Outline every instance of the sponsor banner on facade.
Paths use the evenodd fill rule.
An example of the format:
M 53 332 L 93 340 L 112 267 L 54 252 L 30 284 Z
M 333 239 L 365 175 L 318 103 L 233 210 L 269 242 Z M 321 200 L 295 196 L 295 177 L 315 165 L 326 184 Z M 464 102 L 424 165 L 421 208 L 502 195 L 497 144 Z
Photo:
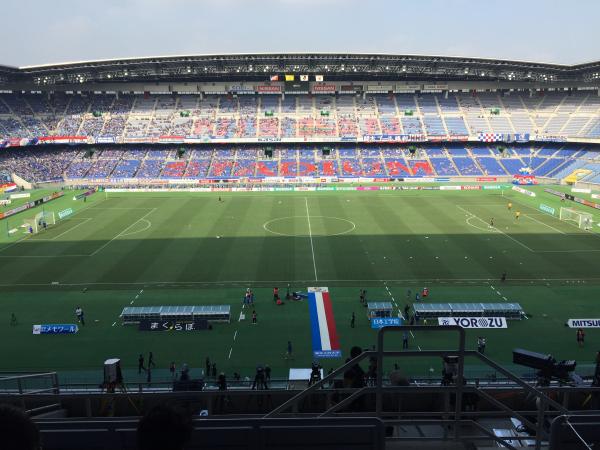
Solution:
M 530 138 L 530 134 L 528 133 L 518 133 L 514 134 L 508 134 L 504 135 L 505 139 L 503 140 L 506 142 L 528 142 Z
M 33 325 L 32 333 L 35 335 L 48 334 L 73 334 L 78 332 L 78 326 L 75 324 L 39 324 L 37 325 Z
M 565 136 L 551 135 L 535 135 L 533 140 L 537 141 L 554 142 L 567 142 L 567 137 Z
M 258 93 L 265 94 L 276 94 L 281 93 L 282 89 L 281 86 L 277 85 L 258 85 L 257 87 L 256 85 L 257 91 Z
M 107 144 L 116 143 L 116 138 L 114 137 L 104 136 L 100 136 L 95 139 L 95 142 L 98 144 Z
M 593 319 L 569 319 L 567 322 L 568 327 L 573 328 L 600 328 L 600 318 L 595 318 Z
M 448 85 L 446 84 L 426 84 L 423 86 L 423 90 L 446 90 L 448 89 Z
M 88 190 L 73 197 L 73 200 L 79 200 L 85 197 L 87 197 L 95 193 L 99 189 L 95 188 L 92 188 Z
M 416 91 L 421 89 L 421 85 L 419 84 L 397 84 L 394 91 L 398 93 L 407 92 L 412 93 Z
M 497 181 L 497 178 L 495 177 L 479 177 L 475 179 L 477 180 L 475 181 L 480 182 L 493 182 Z
M 500 329 L 507 328 L 507 322 L 505 317 L 438 317 L 438 324 L 441 326 L 458 326 L 469 329 Z
M 336 85 L 334 84 L 318 84 L 316 83 L 312 85 L 311 91 L 314 93 L 335 93 L 336 89 Z
M 555 208 L 549 206 L 544 204 L 540 204 L 539 209 L 542 211 L 552 215 L 555 215 Z
M 44 144 L 51 143 L 55 144 L 60 143 L 64 144 L 77 143 L 82 143 L 87 141 L 87 136 L 45 136 L 37 138 L 37 144 Z
M 157 140 L 161 143 L 183 143 L 185 138 L 183 137 L 185 136 L 160 136 Z
M 73 214 L 73 212 L 72 208 L 68 208 L 64 210 L 58 212 L 58 215 L 59 219 L 62 219 L 69 216 L 69 215 Z
M 536 197 L 536 194 L 533 192 L 517 186 L 512 186 L 512 190 L 516 191 L 523 194 L 527 195 L 531 197 Z
M 196 319 L 188 321 L 158 320 L 152 320 L 144 319 L 139 322 L 139 331 L 159 331 L 163 332 L 196 331 L 204 330 L 208 329 L 208 321 L 204 319 Z
M 367 92 L 372 93 L 386 93 L 393 90 L 393 86 L 391 85 L 367 85 Z
M 371 329 L 377 329 L 392 326 L 401 326 L 401 319 L 398 317 L 382 317 L 378 318 L 371 318 Z
M 24 198 L 28 198 L 32 195 L 29 193 L 21 193 L 17 194 L 11 194 L 9 198 L 12 199 Z
M 423 142 L 427 140 L 424 135 L 420 134 L 404 134 L 396 135 L 383 134 L 379 135 L 363 135 L 363 141 L 368 142 Z
M 254 86 L 233 85 L 229 86 L 230 91 L 241 94 L 248 93 L 253 94 L 255 90 Z

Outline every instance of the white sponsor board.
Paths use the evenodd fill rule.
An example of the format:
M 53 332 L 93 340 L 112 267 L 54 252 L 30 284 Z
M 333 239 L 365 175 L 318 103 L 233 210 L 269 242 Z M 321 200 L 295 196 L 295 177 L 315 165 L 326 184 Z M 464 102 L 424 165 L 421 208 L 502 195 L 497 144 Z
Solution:
M 591 193 L 591 189 L 581 188 L 573 188 L 572 187 L 571 192 L 578 193 Z
M 441 326 L 459 326 L 463 328 L 476 329 L 482 329 L 507 328 L 507 322 L 505 317 L 438 317 L 438 324 Z
M 28 198 L 32 195 L 29 193 L 22 193 L 18 194 L 12 194 L 10 195 L 10 199 L 24 198 Z
M 591 197 L 595 199 L 600 199 L 600 194 L 592 194 Z
M 569 319 L 566 324 L 571 328 L 600 328 L 600 318 L 595 318 L 593 319 Z
M 440 185 L 440 190 L 461 190 L 461 186 L 457 186 L 453 185 L 448 186 L 442 185 L 441 187 Z
M 519 187 L 517 186 L 513 186 L 512 189 L 513 190 L 529 196 L 532 197 L 536 197 L 536 193 L 533 192 Z

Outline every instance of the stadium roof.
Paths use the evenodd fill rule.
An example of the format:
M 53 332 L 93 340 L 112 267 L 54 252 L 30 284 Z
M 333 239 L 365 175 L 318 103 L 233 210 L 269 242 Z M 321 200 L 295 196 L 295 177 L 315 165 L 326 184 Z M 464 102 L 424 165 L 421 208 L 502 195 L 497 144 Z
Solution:
M 339 53 L 286 53 L 259 54 L 188 55 L 130 58 L 74 62 L 19 67 L 0 66 L 0 77 L 15 81 L 39 84 L 66 84 L 90 82 L 135 81 L 169 81 L 268 80 L 268 74 L 322 74 L 328 80 L 365 79 L 388 80 L 416 79 L 451 80 L 495 80 L 548 82 L 565 81 L 589 82 L 600 79 L 600 61 L 573 65 L 479 58 L 441 56 Z

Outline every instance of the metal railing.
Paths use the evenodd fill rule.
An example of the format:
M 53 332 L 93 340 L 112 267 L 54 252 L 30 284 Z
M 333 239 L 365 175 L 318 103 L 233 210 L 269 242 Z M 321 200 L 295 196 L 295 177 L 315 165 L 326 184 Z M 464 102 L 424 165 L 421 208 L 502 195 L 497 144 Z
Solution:
M 528 383 L 477 351 L 465 350 L 466 334 L 462 327 L 454 326 L 435 327 L 413 325 L 398 327 L 383 327 L 378 332 L 376 350 L 363 352 L 309 387 L 275 408 L 263 417 L 269 418 L 277 417 L 289 410 L 297 408 L 300 401 L 324 387 L 340 375 L 366 359 L 377 358 L 377 369 L 375 386 L 366 386 L 353 390 L 349 396 L 317 415 L 320 417 L 333 416 L 349 406 L 358 399 L 368 394 L 375 394 L 375 409 L 371 414 L 389 424 L 397 424 L 401 423 L 417 425 L 424 422 L 418 419 L 406 419 L 401 421 L 388 417 L 393 416 L 393 412 L 383 410 L 383 394 L 401 394 L 421 389 L 418 387 L 388 387 L 383 385 L 383 367 L 384 358 L 429 357 L 457 357 L 457 374 L 449 384 L 435 389 L 444 394 L 447 417 L 434 423 L 453 428 L 453 440 L 462 440 L 461 425 L 469 424 L 483 432 L 483 436 L 467 436 L 471 440 L 491 439 L 511 449 L 515 448 L 507 441 L 535 439 L 536 449 L 540 449 L 543 439 L 548 437 L 543 427 L 544 419 L 552 407 L 558 414 L 568 414 L 567 409 L 533 385 Z M 464 371 L 466 357 L 474 357 L 503 375 L 537 401 L 536 422 L 530 420 L 522 414 L 512 409 L 478 387 L 465 386 Z M 465 419 L 466 414 L 463 410 L 463 397 L 465 393 L 475 393 L 478 397 L 487 401 L 504 413 L 504 417 L 515 417 L 535 431 L 535 437 L 503 438 L 496 436 L 471 418 Z M 418 332 L 453 332 L 458 334 L 458 348 L 454 350 L 401 351 L 384 349 L 385 337 L 391 333 Z M 451 395 L 455 399 L 453 411 L 448 400 Z
M 0 374 L 0 394 L 41 394 L 46 393 L 59 394 L 60 390 L 57 372 L 43 372 L 41 373 L 31 373 L 27 374 L 17 373 L 8 373 Z

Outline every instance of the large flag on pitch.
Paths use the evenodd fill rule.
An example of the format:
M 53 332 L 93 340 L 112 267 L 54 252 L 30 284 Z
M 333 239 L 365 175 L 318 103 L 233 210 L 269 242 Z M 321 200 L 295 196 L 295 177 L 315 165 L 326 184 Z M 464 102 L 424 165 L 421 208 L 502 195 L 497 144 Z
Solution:
M 332 305 L 329 293 L 326 287 L 308 288 L 308 299 L 310 316 L 313 354 L 314 358 L 337 358 L 341 357 L 341 351 L 334 318 Z

